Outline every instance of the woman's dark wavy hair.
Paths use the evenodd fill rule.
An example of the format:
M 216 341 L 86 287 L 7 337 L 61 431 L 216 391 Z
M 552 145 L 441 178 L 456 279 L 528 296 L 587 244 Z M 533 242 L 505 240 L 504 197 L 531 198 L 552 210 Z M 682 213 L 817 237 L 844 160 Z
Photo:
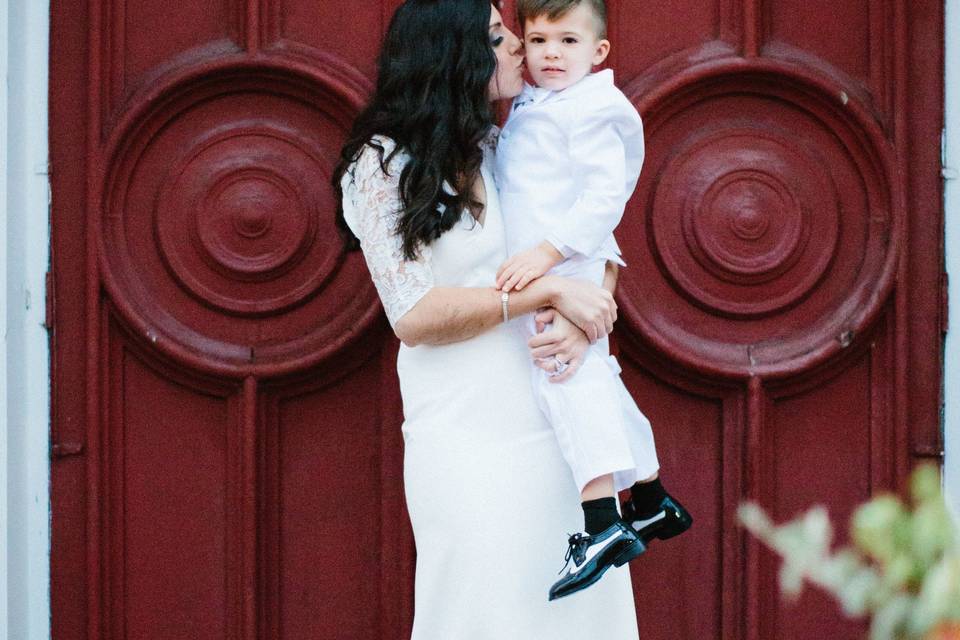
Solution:
M 494 122 L 487 86 L 496 69 L 496 58 L 489 38 L 490 0 L 407 0 L 394 14 L 381 49 L 376 89 L 369 103 L 356 119 L 331 179 L 338 203 L 336 222 L 350 249 L 358 249 L 358 242 L 343 220 L 341 179 L 367 144 L 377 150 L 385 174 L 394 154 L 401 150 L 410 156 L 399 176 L 399 194 L 402 205 L 396 228 L 406 259 L 415 260 L 421 247 L 428 244 L 455 225 L 465 208 L 478 216 L 483 206 L 473 198 L 471 186 L 479 173 L 482 157 L 480 144 Z M 385 158 L 385 149 L 373 139 L 377 134 L 394 139 L 397 148 Z M 457 194 L 451 195 L 442 188 L 446 180 Z

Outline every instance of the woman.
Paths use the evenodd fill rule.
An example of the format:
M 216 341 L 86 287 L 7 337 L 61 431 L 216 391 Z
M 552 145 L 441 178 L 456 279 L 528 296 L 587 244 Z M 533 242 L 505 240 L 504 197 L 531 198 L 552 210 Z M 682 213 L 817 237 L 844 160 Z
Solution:
M 393 17 L 382 49 L 377 87 L 370 104 L 358 118 L 333 179 L 343 198 L 338 220 L 359 242 L 388 318 L 402 343 L 397 363 L 404 408 L 404 476 L 407 502 L 417 547 L 413 640 L 555 640 L 593 638 L 634 639 L 638 631 L 627 569 L 612 570 L 595 588 L 552 603 L 546 599 L 566 543 L 555 537 L 558 530 L 576 531 L 580 523 L 579 495 L 550 428 L 533 399 L 527 359 L 554 356 L 571 364 L 565 375 L 573 375 L 587 343 L 611 331 L 616 309 L 610 292 L 587 283 L 547 276 L 504 298 L 493 287 L 496 271 L 507 255 L 492 167 L 496 132 L 490 102 L 515 97 L 522 88 L 521 42 L 503 26 L 499 11 L 484 0 L 406 0 Z M 519 331 L 507 321 L 544 307 L 555 308 L 554 329 L 535 338 L 530 352 Z

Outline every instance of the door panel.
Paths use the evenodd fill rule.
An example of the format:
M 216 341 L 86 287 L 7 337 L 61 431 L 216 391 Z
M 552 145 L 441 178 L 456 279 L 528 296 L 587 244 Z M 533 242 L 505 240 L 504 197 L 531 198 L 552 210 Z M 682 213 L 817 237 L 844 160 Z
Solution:
M 622 341 L 618 359 L 624 370 L 624 382 L 655 428 L 655 437 L 661 469 L 689 469 L 697 472 L 665 475 L 670 491 L 683 498 L 683 504 L 695 514 L 696 525 L 687 533 L 656 549 L 654 544 L 641 562 L 633 563 L 635 587 L 639 604 L 638 617 L 641 638 L 726 638 L 722 631 L 726 581 L 723 533 L 725 529 L 723 464 L 727 448 L 732 444 L 724 428 L 725 399 L 722 390 L 698 388 L 687 381 L 658 379 L 655 373 L 646 369 Z M 666 624 L 665 613 L 673 610 L 678 602 L 690 603 L 697 609 L 697 615 L 685 615 Z M 643 588 L 643 584 L 657 584 L 656 588 Z
M 392 13 L 390 2 L 375 2 L 359 2 L 349 5 L 349 10 L 345 10 L 346 5 L 339 2 L 271 2 L 264 12 L 267 19 L 266 43 L 273 49 L 293 48 L 308 49 L 307 55 L 333 56 L 346 62 L 370 78 L 374 76 L 376 56 L 379 52 L 379 37 L 357 37 L 367 28 L 371 36 L 376 36 L 384 31 Z M 343 37 L 349 33 L 354 37 Z
M 376 398 L 376 368 L 360 369 L 320 390 L 312 386 L 279 390 L 268 395 L 266 429 L 274 434 L 264 453 L 274 461 L 278 475 L 264 481 L 278 499 L 265 501 L 265 506 L 275 512 L 279 530 L 276 552 L 280 559 L 276 599 L 283 638 L 337 637 L 361 639 L 381 637 L 377 615 L 357 616 L 358 612 L 379 610 L 381 593 L 379 579 L 384 537 L 394 535 L 383 523 L 381 511 L 375 508 L 383 458 L 380 411 Z
M 864 0 L 845 2 L 839 7 L 826 2 L 802 2 L 798 0 L 779 0 L 769 3 L 765 17 L 768 28 L 768 41 L 770 46 L 787 45 L 814 57 L 855 78 L 864 80 L 869 77 L 870 66 L 871 24 L 869 18 L 872 12 L 883 12 L 886 7 L 881 3 Z M 830 19 L 823 19 L 828 14 Z
M 105 502 L 102 517 L 104 621 L 114 637 L 164 637 L 173 638 L 224 637 L 230 623 L 228 611 L 210 603 L 227 601 L 231 579 L 229 539 L 237 532 L 231 529 L 232 493 L 237 484 L 233 437 L 227 428 L 236 415 L 235 388 L 212 386 L 167 369 L 134 343 L 121 325 L 111 319 L 107 332 L 109 382 L 102 388 L 107 399 L 100 462 Z
M 395 370 L 396 346 L 360 255 L 343 253 L 333 224 L 329 178 L 343 140 L 373 86 L 379 40 L 398 1 L 219 0 L 215 3 L 93 0 L 55 3 L 52 11 L 50 124 L 53 197 L 53 490 L 52 611 L 56 638 L 405 638 L 412 620 L 414 551 L 402 490 L 402 412 Z M 900 486 L 916 458 L 939 458 L 940 328 L 938 308 L 942 229 L 937 153 L 942 116 L 942 3 L 866 0 L 839 5 L 781 0 L 609 1 L 609 30 L 616 81 L 644 116 L 648 154 L 640 182 L 617 234 L 627 262 L 617 291 L 621 317 L 614 336 L 626 384 L 654 425 L 664 481 L 694 512 L 695 528 L 631 564 L 643 638 L 859 638 L 864 625 L 842 620 L 833 602 L 812 592 L 793 605 L 778 597 L 775 558 L 743 535 L 734 518 L 741 500 L 756 499 L 782 520 L 815 503 L 825 503 L 841 529 L 855 505 L 877 491 Z

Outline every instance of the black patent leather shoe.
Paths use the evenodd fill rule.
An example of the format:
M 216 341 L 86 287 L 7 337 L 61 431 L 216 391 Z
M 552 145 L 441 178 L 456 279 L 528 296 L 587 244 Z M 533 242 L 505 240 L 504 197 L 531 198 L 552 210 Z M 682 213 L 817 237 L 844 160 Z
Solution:
M 549 592 L 549 601 L 570 595 L 596 583 L 611 566 L 619 567 L 642 554 L 646 549 L 646 545 L 632 529 L 623 522 L 618 521 L 602 532 L 591 536 L 580 533 L 570 536 L 565 568 L 573 564 L 564 576 L 552 586 Z
M 672 497 L 667 495 L 662 500 L 657 510 L 651 514 L 638 514 L 632 500 L 627 500 L 622 507 L 622 519 L 629 524 L 636 532 L 645 545 L 650 543 L 654 538 L 665 540 L 680 534 L 689 529 L 693 521 L 692 517 L 682 505 Z

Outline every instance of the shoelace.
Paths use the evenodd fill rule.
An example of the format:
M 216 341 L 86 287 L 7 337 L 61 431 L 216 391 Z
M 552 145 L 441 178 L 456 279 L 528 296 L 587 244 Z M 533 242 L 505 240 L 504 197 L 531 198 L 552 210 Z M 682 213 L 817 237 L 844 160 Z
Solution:
M 568 549 L 565 556 L 565 563 L 558 574 L 562 574 L 567 568 L 572 560 L 578 565 L 584 561 L 586 547 L 589 546 L 590 536 L 579 532 L 574 534 L 568 534 Z

